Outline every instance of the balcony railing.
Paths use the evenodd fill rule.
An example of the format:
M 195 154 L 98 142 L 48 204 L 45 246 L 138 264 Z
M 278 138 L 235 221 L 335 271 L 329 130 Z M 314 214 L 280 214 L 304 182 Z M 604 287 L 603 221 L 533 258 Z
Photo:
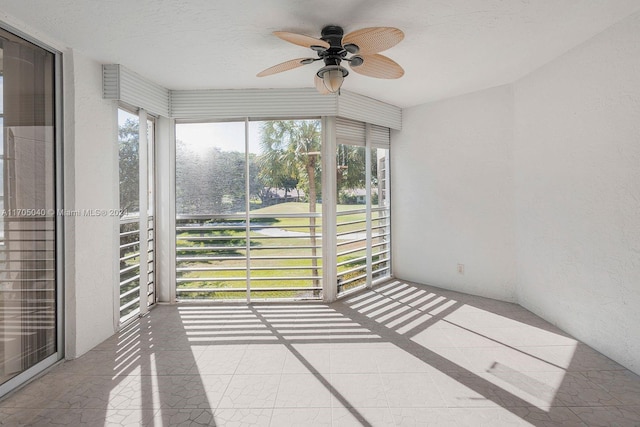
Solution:
M 372 208 L 372 280 L 374 281 L 383 278 L 391 276 L 391 232 L 390 211 L 389 207 Z
M 263 299 L 283 298 L 288 299 L 316 299 L 321 297 L 322 263 L 321 225 L 320 214 L 251 214 L 248 228 L 245 214 L 224 215 L 180 215 L 176 221 L 176 258 L 177 294 L 180 299 L 245 299 L 247 292 L 252 298 Z
M 388 208 L 371 208 L 371 242 L 368 241 L 367 230 L 366 209 L 342 211 L 337 213 L 337 284 L 339 293 L 365 285 L 367 281 L 367 245 L 371 246 L 371 259 L 372 281 L 390 275 L 390 213 Z
M 139 218 L 133 217 L 120 220 L 120 245 L 119 249 L 120 253 L 120 286 L 119 284 L 120 294 L 119 300 L 120 306 L 120 321 L 123 322 L 131 318 L 140 313 L 140 239 Z
M 140 286 L 141 282 L 140 239 L 141 235 L 139 224 L 140 218 L 136 216 L 120 219 L 120 321 L 125 322 L 140 313 Z M 147 273 L 145 289 L 147 297 L 146 303 L 149 307 L 155 303 L 155 277 L 154 272 L 155 262 L 154 258 L 155 250 L 154 216 L 149 216 L 146 233 L 147 243 Z
M 156 303 L 155 276 L 155 222 L 153 216 L 149 216 L 148 219 L 147 235 L 148 247 L 147 246 L 148 252 L 147 261 L 148 265 L 147 270 L 147 305 L 150 306 Z

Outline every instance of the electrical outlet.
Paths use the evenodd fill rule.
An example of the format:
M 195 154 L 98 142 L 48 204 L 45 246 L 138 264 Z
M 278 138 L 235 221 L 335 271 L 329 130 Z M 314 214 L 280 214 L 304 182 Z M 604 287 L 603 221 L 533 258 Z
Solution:
M 464 264 L 458 264 L 457 267 L 457 272 L 460 274 L 464 274 Z

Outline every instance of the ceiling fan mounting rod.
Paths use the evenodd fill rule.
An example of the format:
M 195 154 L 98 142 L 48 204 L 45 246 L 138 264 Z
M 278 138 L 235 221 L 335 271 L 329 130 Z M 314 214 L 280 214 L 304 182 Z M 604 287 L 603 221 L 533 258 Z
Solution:
M 326 26 L 322 29 L 321 36 L 321 40 L 323 40 L 330 44 L 331 48 L 338 48 L 342 49 L 341 43 L 344 33 L 343 29 L 339 26 L 330 25 Z

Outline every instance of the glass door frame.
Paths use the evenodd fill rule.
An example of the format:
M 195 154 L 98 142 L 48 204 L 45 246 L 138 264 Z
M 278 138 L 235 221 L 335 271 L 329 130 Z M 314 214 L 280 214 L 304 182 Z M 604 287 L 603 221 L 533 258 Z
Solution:
M 65 295 L 65 247 L 64 242 L 65 232 L 63 215 L 57 214 L 64 209 L 64 176 L 63 101 L 63 90 L 62 86 L 63 74 L 63 59 L 60 51 L 34 38 L 15 28 L 0 21 L 0 29 L 9 33 L 53 54 L 54 58 L 54 71 L 53 75 L 54 95 L 54 138 L 55 214 L 55 248 L 56 308 L 55 324 L 56 332 L 56 351 L 36 364 L 18 374 L 0 385 L 0 397 L 1 397 L 22 385 L 65 357 L 65 317 L 64 313 L 65 307 L 64 301 Z
M 155 259 L 156 240 L 155 236 L 156 208 L 156 135 L 157 117 L 140 108 L 135 108 L 120 102 L 117 109 L 118 116 L 122 111 L 136 117 L 138 121 L 138 178 L 139 182 L 138 189 L 138 218 L 131 223 L 137 223 L 138 229 L 139 274 L 138 285 L 138 307 L 129 314 L 121 317 L 120 292 L 121 281 L 119 281 L 114 296 L 115 300 L 114 309 L 119 320 L 119 328 L 123 327 L 132 321 L 146 314 L 157 303 L 157 279 L 155 275 L 156 268 Z M 152 293 L 149 292 L 149 242 L 153 242 L 154 247 L 152 272 L 154 276 L 152 280 L 154 289 Z M 149 228 L 149 217 L 153 218 L 153 228 Z M 153 301 L 149 302 L 149 296 L 153 294 Z M 118 227 L 123 224 L 119 220 Z M 151 125 L 152 132 L 148 132 Z M 117 234 L 121 234 L 120 229 Z M 150 233 L 154 234 L 151 238 Z
M 156 232 L 157 228 L 156 189 L 157 185 L 156 160 L 156 144 L 157 124 L 158 118 L 154 115 L 147 113 L 147 168 L 146 172 L 147 176 L 147 199 L 148 203 L 147 208 L 147 222 L 152 225 L 147 230 L 147 242 L 148 240 L 147 255 L 152 254 L 152 258 L 147 258 L 147 278 L 151 281 L 146 283 L 145 289 L 147 293 L 146 298 L 148 310 L 154 307 L 158 301 L 156 266 Z M 149 293 L 148 286 L 151 283 L 153 286 L 153 291 Z M 153 295 L 152 299 L 148 298 Z
M 251 174 L 249 158 L 251 144 L 257 142 L 251 140 L 251 124 L 256 123 L 274 121 L 316 121 L 321 125 L 320 141 L 323 141 L 324 134 L 322 130 L 322 117 L 300 117 L 275 118 L 244 118 L 213 120 L 175 120 L 174 125 L 174 144 L 173 151 L 174 161 L 172 174 L 176 175 L 176 168 L 177 157 L 176 150 L 177 144 L 175 135 L 177 126 L 185 124 L 236 123 L 243 125 L 244 131 L 243 145 L 244 149 L 245 196 L 243 213 L 229 214 L 211 214 L 213 217 L 243 219 L 245 224 L 244 237 L 245 245 L 235 247 L 245 251 L 246 270 L 244 279 L 245 287 L 229 288 L 222 289 L 218 292 L 238 292 L 238 298 L 212 298 L 208 301 L 224 301 L 233 302 L 244 301 L 249 303 L 253 300 L 266 301 L 278 301 L 289 300 L 289 298 L 268 297 L 263 299 L 254 295 L 264 291 L 285 292 L 292 290 L 297 290 L 322 293 L 323 286 L 314 285 L 310 287 L 272 288 L 251 287 L 252 281 L 268 280 L 252 273 L 259 268 L 264 270 L 265 268 L 252 265 L 258 258 L 250 254 L 257 250 L 250 246 L 252 238 L 250 234 L 257 224 L 251 224 L 259 219 L 271 218 L 273 215 L 252 213 L 250 207 L 250 184 Z M 193 293 L 197 290 L 189 288 L 180 290 L 178 286 L 178 256 L 174 255 L 175 266 L 171 293 L 177 300 L 180 292 Z M 323 271 L 322 265 L 313 265 L 313 252 L 310 257 L 312 265 L 307 268 L 298 267 L 294 268 L 312 271 L 311 278 L 297 277 L 295 279 L 318 281 L 324 282 L 324 276 L 316 276 L 313 272 Z M 175 215 L 172 220 L 173 234 L 177 236 L 178 228 L 178 221 L 188 219 L 196 219 L 201 216 L 208 217 L 208 215 L 178 215 L 177 200 L 175 200 Z M 279 218 L 312 218 L 320 220 L 323 216 L 319 213 L 299 214 L 293 213 L 274 215 Z M 173 195 L 177 192 L 177 178 L 174 178 Z M 177 237 L 174 241 L 175 254 L 179 248 Z M 321 152 L 321 158 L 320 169 L 325 164 Z M 320 234 L 315 241 L 317 246 L 318 241 L 323 242 Z M 308 299 L 317 301 L 321 298 L 309 298 L 303 297 L 304 300 Z M 242 280 L 239 276 L 232 279 L 238 281 Z M 322 261 L 325 257 L 319 255 L 318 259 Z M 189 301 L 192 299 L 186 298 L 180 301 Z M 320 253 L 322 253 L 322 243 L 320 243 Z M 244 296 L 240 298 L 242 292 Z M 185 218 L 190 216 L 194 218 Z

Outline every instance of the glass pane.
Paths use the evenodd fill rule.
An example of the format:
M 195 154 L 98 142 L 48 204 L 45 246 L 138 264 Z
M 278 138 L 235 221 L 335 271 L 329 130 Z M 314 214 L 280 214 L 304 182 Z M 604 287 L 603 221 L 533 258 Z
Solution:
M 246 290 L 246 224 L 245 220 L 246 200 L 245 165 L 245 122 L 176 124 L 176 223 L 177 243 L 176 254 L 177 290 L 179 298 L 244 298 Z
M 357 146 L 345 144 L 338 144 L 336 156 L 337 176 L 337 196 L 338 200 L 337 211 L 337 279 L 338 293 L 366 284 L 367 276 L 367 232 L 366 209 L 366 150 L 364 146 Z
M 148 215 L 153 217 L 155 210 L 155 124 L 154 120 L 147 120 L 147 141 L 148 145 L 147 158 L 147 170 L 148 182 L 147 186 L 148 192 Z
M 138 116 L 127 111 L 120 109 L 118 111 L 119 135 L 119 172 L 120 210 L 127 216 L 139 215 L 139 120 Z
M 249 178 L 250 196 L 250 221 L 251 299 L 280 298 L 321 298 L 322 259 L 321 222 L 321 122 L 317 120 L 282 120 L 277 121 L 251 122 L 249 128 L 250 174 Z
M 389 149 L 375 148 L 371 150 L 371 196 L 372 218 L 372 276 L 373 280 L 390 276 L 391 272 L 390 259 L 391 259 L 390 212 L 389 173 Z
M 1 184 L 0 259 L 0 384 L 38 363 L 56 352 L 57 331 L 56 314 L 56 236 L 55 173 L 54 55 L 0 29 L 0 123 L 2 127 L 0 174 Z

